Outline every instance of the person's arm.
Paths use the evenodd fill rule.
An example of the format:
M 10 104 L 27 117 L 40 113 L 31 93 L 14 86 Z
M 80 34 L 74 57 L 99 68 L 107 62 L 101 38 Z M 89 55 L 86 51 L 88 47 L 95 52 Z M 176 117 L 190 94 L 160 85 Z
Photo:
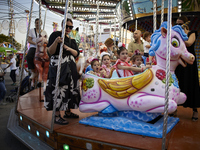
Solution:
M 150 65 L 145 66 L 141 68 L 129 66 L 123 66 L 118 64 L 117 67 L 118 69 L 129 70 L 137 72 L 142 72 L 148 68 L 152 68 L 151 67 Z
M 36 43 L 32 41 L 32 37 L 29 37 L 28 35 L 28 42 L 31 44 L 36 45 Z
M 148 45 L 145 45 L 146 48 L 150 48 L 152 46 Z
M 195 33 L 193 33 L 189 36 L 188 41 L 185 41 L 186 48 L 187 47 L 188 47 L 192 45 L 195 41 L 196 37 L 195 39 Z
M 71 52 L 71 54 L 75 57 L 77 57 L 78 53 L 77 51 L 71 48 L 64 44 L 64 46 L 63 46 L 65 50 Z
M 51 56 L 53 54 L 57 51 L 56 50 L 58 43 L 62 43 L 62 39 L 59 35 L 54 41 L 47 49 L 47 50 Z
M 5 70 L 10 67 L 13 63 L 11 60 L 9 64 L 6 68 L 3 69 Z

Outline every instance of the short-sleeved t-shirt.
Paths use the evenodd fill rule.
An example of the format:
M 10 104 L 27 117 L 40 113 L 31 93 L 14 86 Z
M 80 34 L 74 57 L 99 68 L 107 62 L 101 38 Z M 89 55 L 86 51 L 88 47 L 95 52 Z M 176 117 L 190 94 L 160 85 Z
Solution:
M 140 52 L 144 52 L 143 42 L 141 40 L 141 44 L 139 44 L 134 41 L 130 43 L 129 42 L 128 48 L 128 52 L 135 53 L 136 50 L 139 50 Z
M 33 42 L 36 42 L 36 38 L 40 35 L 39 34 L 38 32 L 36 37 L 35 28 L 29 30 L 29 35 L 27 36 L 31 37 Z M 44 35 L 48 36 L 47 35 L 46 31 L 42 30 L 41 33 L 42 36 L 46 36 Z M 36 45 L 30 43 L 30 49 L 31 47 L 36 48 Z
M 144 53 L 149 53 L 149 48 L 146 47 L 146 45 L 150 45 L 150 43 L 146 41 L 145 40 L 143 44 L 144 48 Z
M 65 37 L 64 44 L 70 47 L 78 52 L 77 56 L 75 57 L 78 57 L 80 52 L 79 51 L 78 47 L 76 43 L 75 39 L 71 39 L 71 43 L 70 45 L 70 40 L 66 35 Z M 47 46 L 48 47 L 50 47 L 58 36 L 62 37 L 61 36 L 61 33 L 62 35 L 61 31 L 57 31 L 55 32 L 54 32 L 50 35 L 49 40 Z M 63 48 L 63 57 L 70 55 L 72 55 L 71 52 L 67 51 Z M 58 43 L 56 50 L 56 52 L 52 55 L 59 55 L 60 49 L 60 43 Z
M 17 69 L 16 65 L 16 61 L 14 57 L 10 60 L 10 63 L 12 63 L 11 67 L 10 65 L 10 70 L 16 70 Z

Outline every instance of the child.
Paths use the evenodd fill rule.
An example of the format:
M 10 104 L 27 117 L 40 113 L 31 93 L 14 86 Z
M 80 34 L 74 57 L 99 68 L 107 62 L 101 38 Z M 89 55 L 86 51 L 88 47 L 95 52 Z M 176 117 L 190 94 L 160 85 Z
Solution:
M 104 70 L 100 70 L 100 64 L 98 59 L 94 58 L 91 62 L 91 66 L 93 70 L 94 71 L 90 71 L 90 73 L 100 77 L 103 77 L 103 79 L 106 75 L 106 71 Z
M 146 32 L 143 33 L 143 37 L 144 41 L 143 45 L 144 47 L 144 56 L 148 57 L 149 55 L 149 49 L 151 46 L 150 47 L 151 37 L 151 33 L 146 31 Z
M 115 65 L 113 66 L 115 67 L 119 77 L 125 77 L 134 75 L 132 71 L 138 72 L 142 72 L 148 68 L 152 68 L 151 67 L 150 65 L 145 66 L 141 68 L 133 67 L 128 64 L 128 62 L 126 62 L 126 60 L 128 56 L 128 51 L 125 47 L 121 46 L 121 48 L 120 46 L 117 52 L 119 56 L 119 59 L 117 60 Z
M 101 59 L 102 65 L 101 69 L 102 69 L 106 71 L 106 75 L 105 78 L 110 78 L 110 74 L 112 66 L 111 68 L 111 65 L 110 54 L 106 52 L 102 52 L 101 55 L 102 61 Z
M 144 67 L 143 60 L 141 55 L 135 55 L 137 54 L 133 55 L 130 59 L 131 62 L 133 67 L 137 67 L 140 68 Z M 134 74 L 138 74 L 140 72 L 137 72 L 133 71 Z

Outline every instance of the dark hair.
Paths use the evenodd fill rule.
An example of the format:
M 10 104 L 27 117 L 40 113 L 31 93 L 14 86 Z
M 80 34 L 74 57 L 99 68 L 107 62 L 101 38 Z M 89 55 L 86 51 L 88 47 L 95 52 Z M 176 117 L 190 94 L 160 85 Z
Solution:
M 9 54 L 9 56 L 13 56 L 13 54 Z
M 67 18 L 67 22 L 70 21 L 73 25 L 73 21 L 71 19 Z M 61 25 L 62 27 L 64 20 L 63 18 Z
M 36 18 L 35 21 L 36 24 L 36 21 L 40 20 L 38 19 L 40 18 Z
M 149 35 L 150 37 L 151 33 L 147 31 L 146 30 L 143 34 L 143 39 L 145 40 Z
M 141 55 L 133 55 L 130 59 L 130 61 L 134 62 L 137 58 L 141 58 L 141 60 L 143 60 Z
M 79 27 L 78 26 L 75 30 L 78 32 L 79 31 Z
M 98 63 L 100 61 L 97 59 L 93 59 L 91 62 L 91 68 L 97 60 Z
M 38 18 L 36 18 L 35 20 L 35 24 L 37 20 L 38 22 L 40 20 L 42 24 L 42 20 L 41 20 Z
M 128 49 L 126 49 L 126 48 L 122 46 L 123 47 L 119 47 L 117 51 L 117 53 L 119 56 L 121 52 Z
M 183 21 L 185 24 L 188 20 L 189 19 L 185 16 L 180 16 L 182 17 L 178 17 L 178 19 Z

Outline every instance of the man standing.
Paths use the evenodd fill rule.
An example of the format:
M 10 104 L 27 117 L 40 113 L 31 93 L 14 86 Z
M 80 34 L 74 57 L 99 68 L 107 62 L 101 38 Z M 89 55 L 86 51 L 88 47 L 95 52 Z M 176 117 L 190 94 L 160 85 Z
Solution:
M 142 56 L 143 55 L 144 55 L 143 41 L 142 43 L 141 38 L 141 31 L 140 30 L 136 30 L 134 33 L 133 38 L 136 40 L 134 41 L 130 43 L 129 42 L 128 49 L 128 56 L 131 57 L 134 53 L 135 55 L 135 51 L 138 50 Z
M 11 73 L 10 71 L 10 76 L 13 82 L 14 83 L 10 85 L 16 85 L 16 76 L 15 72 L 17 68 L 16 65 L 16 61 L 14 57 L 13 58 L 13 54 L 9 54 L 9 57 L 8 58 L 10 59 L 10 63 L 9 64 L 4 70 L 5 70 L 10 67 Z

